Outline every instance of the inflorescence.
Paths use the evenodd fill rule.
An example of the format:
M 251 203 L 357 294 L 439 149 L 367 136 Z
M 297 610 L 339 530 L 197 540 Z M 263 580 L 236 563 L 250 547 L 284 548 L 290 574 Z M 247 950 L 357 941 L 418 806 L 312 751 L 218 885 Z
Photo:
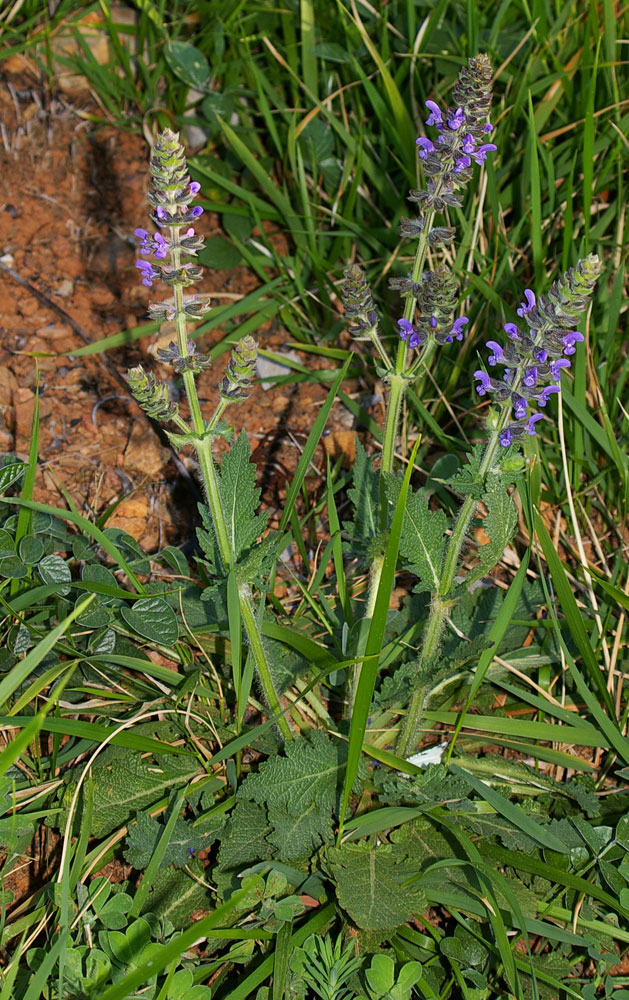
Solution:
M 155 319 L 175 321 L 178 328 L 178 339 L 157 352 L 160 362 L 171 364 L 178 375 L 198 374 L 211 364 L 209 358 L 197 352 L 195 343 L 184 335 L 186 319 L 198 320 L 210 309 L 209 297 L 182 293 L 201 277 L 202 269 L 189 258 L 197 257 L 205 243 L 191 224 L 203 214 L 203 207 L 190 205 L 200 190 L 200 184 L 190 179 L 183 147 L 179 141 L 179 135 L 167 129 L 158 136 L 153 148 L 150 164 L 153 186 L 147 197 L 153 209 L 151 218 L 159 230 L 151 235 L 144 227 L 135 230 L 141 257 L 136 263 L 144 285 L 151 287 L 155 281 L 161 280 L 174 289 L 171 302 L 150 303 L 149 313 Z M 257 353 L 257 345 L 251 337 L 246 337 L 234 350 L 220 387 L 221 400 L 231 403 L 246 398 L 246 391 L 252 381 Z M 178 420 L 178 407 L 169 400 L 168 387 L 143 371 L 141 366 L 129 372 L 129 386 L 140 405 L 150 416 L 163 420 Z
M 474 376 L 478 381 L 477 390 L 479 395 L 490 394 L 498 402 L 511 402 L 515 419 L 500 430 L 499 438 L 501 446 L 508 447 L 525 434 L 536 436 L 536 424 L 545 415 L 533 409 L 532 403 L 543 409 L 552 395 L 560 392 L 561 371 L 571 366 L 570 356 L 576 353 L 576 344 L 585 339 L 581 333 L 573 329 L 580 315 L 587 309 L 594 286 L 602 268 L 597 256 L 591 255 L 566 272 L 563 278 L 554 282 L 547 296 L 536 297 L 530 289 L 525 289 L 524 298 L 516 313 L 528 325 L 528 332 L 522 332 L 514 322 L 503 325 L 510 341 L 503 346 L 492 340 L 486 342 L 491 353 L 487 361 L 491 367 L 506 366 L 501 380 L 492 377 L 482 370 L 475 371 Z
M 479 55 L 463 67 L 453 91 L 454 105 L 442 111 L 434 101 L 425 101 L 430 113 L 426 121 L 427 126 L 436 128 L 439 133 L 434 140 L 423 136 L 416 140 L 418 154 L 428 179 L 425 190 L 411 190 L 409 200 L 420 205 L 420 215 L 417 219 L 402 218 L 401 235 L 407 238 L 423 239 L 430 247 L 453 242 L 455 235 L 454 227 L 432 225 L 435 213 L 462 205 L 462 190 L 472 177 L 472 163 L 484 164 L 487 154 L 498 149 L 494 143 L 483 141 L 494 128 L 487 119 L 492 97 L 490 61 L 486 55 Z M 417 300 L 418 318 L 413 321 L 406 317 L 397 320 L 399 336 L 412 349 L 424 346 L 431 337 L 439 344 L 463 339 L 463 328 L 469 319 L 463 316 L 453 321 L 452 317 L 457 301 L 457 281 L 444 266 L 434 271 L 427 271 L 416 278 L 411 274 L 406 277 L 390 279 L 389 286 Z

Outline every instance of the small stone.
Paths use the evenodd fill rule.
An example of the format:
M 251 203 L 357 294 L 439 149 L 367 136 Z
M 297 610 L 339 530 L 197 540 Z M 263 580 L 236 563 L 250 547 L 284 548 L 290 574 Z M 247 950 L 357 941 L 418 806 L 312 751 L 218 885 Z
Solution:
M 152 479 L 160 478 L 163 470 L 170 460 L 170 451 L 161 445 L 148 425 L 145 420 L 135 420 L 124 454 L 124 467 L 133 469 Z
M 66 278 L 62 281 L 61 285 L 57 288 L 55 294 L 62 297 L 69 297 L 73 292 L 74 288 L 74 284 L 71 280 Z
M 262 389 L 266 391 L 271 388 L 277 383 L 268 380 L 275 377 L 288 375 L 291 371 L 290 367 L 274 360 L 258 355 L 256 362 L 256 373 L 261 385 Z M 282 356 L 296 363 L 300 363 L 300 357 L 295 351 L 281 352 Z

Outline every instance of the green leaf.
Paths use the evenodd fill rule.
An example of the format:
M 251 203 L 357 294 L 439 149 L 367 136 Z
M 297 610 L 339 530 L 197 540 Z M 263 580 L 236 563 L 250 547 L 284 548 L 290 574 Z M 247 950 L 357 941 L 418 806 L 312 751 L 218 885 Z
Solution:
M 353 555 L 359 552 L 367 555 L 372 553 L 380 538 L 379 513 L 379 476 L 373 465 L 373 461 L 367 454 L 361 443 L 358 439 L 356 445 L 356 455 L 353 468 L 353 487 L 347 491 L 353 507 L 353 519 L 344 522 L 343 526 L 351 541 L 349 547 Z
M 93 804 L 91 822 L 91 835 L 101 837 L 126 824 L 134 812 L 146 808 L 174 789 L 183 785 L 199 774 L 200 766 L 197 762 L 188 758 L 159 756 L 157 762 L 146 759 L 135 753 L 127 753 L 123 756 L 115 756 L 111 761 L 92 768 L 93 784 Z M 61 814 L 54 819 L 55 826 L 64 827 L 68 816 L 68 812 L 76 787 L 76 781 L 72 781 L 65 790 L 61 805 Z M 80 822 L 83 809 L 82 792 L 75 822 Z
M 468 588 L 472 583 L 484 576 L 498 563 L 517 526 L 517 514 L 512 499 L 506 492 L 503 486 L 497 485 L 492 488 L 492 480 L 489 476 L 487 484 L 490 488 L 481 498 L 488 511 L 487 515 L 482 521 L 482 527 L 491 540 L 478 548 L 477 553 L 479 563 L 466 577 L 465 584 Z
M 329 810 L 323 810 L 312 803 L 296 816 L 285 809 L 268 808 L 269 820 L 273 829 L 267 839 L 277 847 L 277 856 L 279 860 L 289 863 L 309 859 L 322 844 L 331 843 L 333 839 L 331 815 Z
M 237 561 L 255 546 L 266 525 L 267 514 L 256 515 L 261 491 L 256 486 L 256 466 L 250 462 L 250 445 L 244 430 L 221 461 L 219 473 L 219 490 L 229 539 L 233 553 Z M 222 572 L 222 563 L 217 549 L 211 513 L 205 505 L 199 506 L 205 530 L 198 529 L 199 542 L 215 573 Z
M 210 72 L 208 62 L 204 54 L 192 44 L 178 41 L 170 41 L 162 50 L 165 58 L 174 74 L 185 83 L 194 88 L 202 88 L 208 79 Z
M 179 633 L 177 618 L 174 611 L 162 597 L 147 597 L 139 600 L 131 607 L 123 605 L 120 610 L 121 615 L 130 628 L 145 638 L 165 646 L 172 646 L 177 641 Z
M 336 885 L 339 904 L 362 930 L 390 931 L 405 923 L 426 908 L 426 899 L 422 890 L 412 879 L 417 875 L 417 865 L 406 856 L 404 852 L 391 845 L 381 844 L 349 843 L 340 848 L 329 848 L 326 853 L 327 864 L 332 878 Z
M 34 535 L 26 535 L 21 539 L 18 549 L 20 558 L 26 565 L 31 566 L 37 564 L 44 554 L 44 545 L 42 541 Z
M 72 578 L 71 572 L 66 562 L 60 557 L 56 555 L 49 555 L 42 559 L 37 566 L 37 570 L 44 584 L 59 584 L 58 594 L 62 596 L 69 593 L 70 587 L 63 585 L 71 582 Z
M 232 242 L 225 237 L 218 235 L 210 238 L 206 240 L 205 247 L 198 253 L 198 259 L 201 264 L 214 270 L 230 270 L 238 266 L 242 261 L 242 256 L 240 250 L 234 246 Z
M 487 802 L 499 813 L 521 830 L 535 842 L 560 854 L 568 854 L 569 850 L 562 841 L 546 828 L 539 824 L 520 807 L 512 803 L 500 793 L 482 781 L 456 765 L 450 764 L 452 771 L 463 778 Z
M 301 736 L 285 744 L 285 756 L 274 756 L 260 765 L 258 773 L 249 775 L 238 791 L 238 798 L 252 799 L 268 806 L 283 809 L 293 816 L 300 816 L 313 805 L 324 811 L 338 813 L 346 756 L 345 744 L 331 742 L 323 732 L 314 731 L 309 740 Z
M 171 864 L 178 868 L 182 868 L 189 864 L 192 856 L 210 846 L 216 840 L 220 826 L 205 829 L 194 827 L 192 822 L 180 818 L 176 821 L 161 863 L 161 867 L 166 867 Z M 135 822 L 130 825 L 127 837 L 127 847 L 124 852 L 125 858 L 135 869 L 144 870 L 149 863 L 164 829 L 164 825 L 144 811 L 138 814 Z
M 445 532 L 447 528 L 447 519 L 443 510 L 431 511 L 424 495 L 409 490 L 407 498 L 399 550 L 408 567 L 420 580 L 425 587 L 432 591 L 439 591 L 445 543 Z M 397 503 L 402 483 L 398 477 L 388 474 L 385 478 L 385 488 L 388 501 L 393 504 Z
M 272 829 L 267 818 L 267 812 L 265 808 L 253 802 L 240 801 L 232 811 L 226 831 L 222 838 L 218 858 L 219 871 L 239 870 L 256 861 L 270 859 L 275 853 L 275 849 L 266 839 Z

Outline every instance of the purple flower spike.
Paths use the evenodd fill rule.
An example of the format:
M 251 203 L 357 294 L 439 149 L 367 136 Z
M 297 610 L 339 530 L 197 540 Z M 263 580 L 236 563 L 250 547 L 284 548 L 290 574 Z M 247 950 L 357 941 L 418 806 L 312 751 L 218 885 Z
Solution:
M 191 195 L 196 195 L 200 191 L 201 187 L 200 182 L 192 181 L 189 186 L 189 191 Z
M 504 357 L 504 352 L 500 344 L 494 341 L 487 341 L 486 345 L 492 352 L 488 359 L 488 363 L 493 366 L 502 361 Z
M 516 395 L 513 400 L 514 402 L 514 415 L 517 420 L 525 418 L 527 414 L 528 404 L 527 400 L 523 397 Z
M 540 413 L 534 413 L 528 420 L 526 431 L 528 435 L 532 436 L 536 436 L 535 423 L 539 420 L 543 419 L 544 415 Z
M 538 370 L 536 367 L 531 367 L 533 368 L 526 369 L 523 379 L 523 384 L 528 388 L 533 388 L 537 384 Z
M 463 341 L 463 328 L 469 321 L 468 317 L 462 316 L 454 321 L 451 331 L 452 336 L 453 336 L 459 341 Z
M 506 323 L 503 328 L 510 338 L 515 341 L 519 340 L 519 329 L 516 324 L 512 323 Z
M 482 396 L 492 389 L 491 379 L 483 370 L 474 371 L 474 378 L 479 380 L 479 384 L 476 388 L 478 394 Z
M 428 100 L 424 103 L 431 113 L 426 122 L 427 126 L 433 126 L 441 127 L 443 122 L 442 113 L 438 105 L 432 101 Z
M 456 131 L 465 123 L 465 116 L 462 107 L 458 107 L 455 111 L 453 115 L 448 119 L 448 126 L 451 130 Z
M 408 320 L 404 318 L 400 318 L 397 322 L 400 329 L 399 335 L 401 339 L 405 341 L 414 333 L 414 329 L 412 323 Z
M 560 393 L 560 387 L 556 385 L 551 385 L 549 386 L 545 386 L 538 397 L 538 402 L 540 407 L 543 407 L 547 404 L 549 396 L 554 393 Z
M 464 138 L 461 147 L 463 153 L 470 155 L 474 153 L 475 149 L 475 141 L 473 136 L 468 133 Z
M 415 141 L 418 148 L 418 156 L 425 161 L 430 153 L 434 152 L 435 147 L 432 141 L 427 138 L 420 137 Z
M 571 331 L 561 338 L 561 342 L 564 348 L 564 353 L 567 355 L 573 355 L 576 351 L 575 342 L 584 342 L 584 337 L 579 331 Z
M 521 303 L 519 308 L 516 311 L 518 316 L 523 317 L 535 307 L 536 303 L 536 297 L 532 290 L 525 288 L 524 293 L 526 301 Z
M 571 362 L 567 359 L 561 358 L 550 363 L 550 370 L 552 378 L 557 382 L 559 382 L 561 377 L 561 369 L 571 367 Z
M 501 431 L 499 437 L 500 443 L 503 447 L 507 448 L 512 444 L 513 438 L 512 432 L 509 428 L 505 428 L 505 429 Z
M 487 153 L 493 151 L 497 150 L 497 146 L 492 143 L 481 145 L 477 151 L 473 155 L 475 160 L 477 164 L 481 164 L 485 162 L 486 157 Z

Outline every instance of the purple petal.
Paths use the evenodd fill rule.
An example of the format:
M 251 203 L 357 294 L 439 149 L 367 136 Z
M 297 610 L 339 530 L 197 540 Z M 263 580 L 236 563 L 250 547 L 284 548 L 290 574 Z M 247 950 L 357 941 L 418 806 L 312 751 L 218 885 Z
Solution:
M 510 323 L 506 323 L 503 328 L 510 338 L 514 340 L 519 340 L 519 329 L 516 324 Z
M 400 329 L 399 335 L 402 340 L 406 340 L 408 337 L 414 333 L 414 329 L 412 324 L 408 319 L 402 318 L 397 320 L 397 323 Z
M 463 328 L 469 321 L 468 317 L 462 316 L 454 321 L 451 331 L 451 333 L 457 340 L 462 341 L 463 339 Z
M 435 125 L 440 126 L 442 123 L 442 113 L 438 105 L 432 101 L 428 100 L 424 103 L 431 113 L 426 123 L 428 125 Z
M 526 288 L 524 291 L 526 302 L 520 303 L 520 307 L 516 310 L 518 316 L 523 317 L 535 307 L 536 303 L 536 297 L 532 290 Z
M 201 187 L 200 182 L 192 181 L 189 186 L 189 190 L 190 194 L 195 195 L 200 191 Z
M 534 425 L 537 421 L 544 418 L 544 415 L 540 413 L 532 414 L 528 421 L 526 431 L 531 436 L 536 436 L 536 431 Z

